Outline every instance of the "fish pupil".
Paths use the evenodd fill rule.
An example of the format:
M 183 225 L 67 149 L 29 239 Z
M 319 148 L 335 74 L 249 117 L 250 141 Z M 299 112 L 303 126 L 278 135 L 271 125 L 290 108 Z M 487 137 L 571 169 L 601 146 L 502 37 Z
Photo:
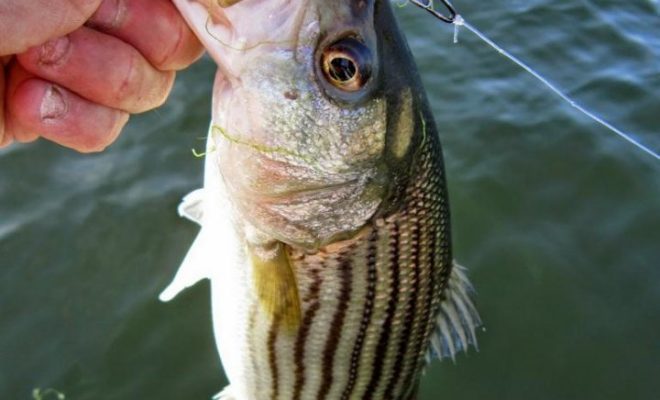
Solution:
M 336 57 L 331 61 L 330 65 L 331 67 L 329 73 L 332 79 L 342 82 L 347 82 L 351 80 L 356 77 L 357 71 L 357 67 L 353 61 L 347 58 L 343 57 Z

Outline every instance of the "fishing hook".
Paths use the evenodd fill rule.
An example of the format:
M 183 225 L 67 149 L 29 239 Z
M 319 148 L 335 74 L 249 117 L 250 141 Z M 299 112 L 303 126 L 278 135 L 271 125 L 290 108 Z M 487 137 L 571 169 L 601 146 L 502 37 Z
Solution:
M 408 0 L 413 4 L 425 10 L 433 15 L 437 18 L 444 22 L 451 24 L 455 23 L 457 18 L 458 14 L 456 10 L 452 4 L 447 0 L 440 0 L 447 8 L 449 12 L 448 16 L 434 9 L 433 0 L 427 0 L 425 3 L 420 0 Z

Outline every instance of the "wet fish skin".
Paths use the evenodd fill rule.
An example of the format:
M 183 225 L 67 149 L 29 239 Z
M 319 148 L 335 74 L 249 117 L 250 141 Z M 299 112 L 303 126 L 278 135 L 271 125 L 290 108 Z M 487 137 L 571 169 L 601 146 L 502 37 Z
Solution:
M 388 1 L 320 1 L 246 0 L 224 7 L 208 2 L 176 1 L 220 67 L 214 91 L 213 122 L 209 133 L 204 189 L 187 196 L 179 211 L 203 227 L 172 285 L 160 296 L 165 301 L 202 278 L 211 278 L 214 328 L 219 353 L 231 384 L 220 398 L 246 399 L 413 399 L 428 354 L 451 356 L 476 340 L 474 330 L 480 320 L 470 298 L 470 286 L 461 268 L 452 266 L 449 207 L 439 138 L 410 51 L 398 30 Z M 328 86 L 317 69 L 323 49 L 346 37 L 357 37 L 370 51 L 374 61 L 368 84 L 356 93 L 344 93 Z M 261 25 L 246 23 L 248 17 L 257 22 L 257 16 L 270 16 Z

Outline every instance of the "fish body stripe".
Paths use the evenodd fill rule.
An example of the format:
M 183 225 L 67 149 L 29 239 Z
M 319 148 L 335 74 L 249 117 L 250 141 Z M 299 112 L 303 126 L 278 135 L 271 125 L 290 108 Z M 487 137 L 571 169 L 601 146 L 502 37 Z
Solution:
M 316 398 L 320 400 L 325 400 L 333 383 L 333 377 L 334 357 L 336 349 L 341 338 L 342 331 L 351 296 L 352 286 L 352 272 L 350 259 L 347 257 L 339 262 L 339 273 L 340 285 L 339 302 L 333 316 L 328 336 L 324 348 L 322 362 L 322 382 L 319 388 Z
M 271 376 L 271 400 L 277 400 L 279 395 L 279 374 L 277 358 L 277 350 L 275 345 L 278 333 L 280 323 L 280 316 L 276 315 L 273 319 L 268 334 L 267 344 L 268 360 Z
M 416 314 L 415 309 L 418 298 L 415 296 L 410 296 L 406 305 L 406 312 L 404 329 L 397 348 L 396 357 L 393 373 L 386 388 L 385 394 L 385 398 L 394 398 L 395 391 L 405 372 L 405 365 L 411 337 L 414 333 Z M 419 249 L 418 244 L 418 237 L 419 229 L 415 224 L 409 225 L 404 225 L 410 234 L 406 244 L 404 248 L 409 255 L 409 259 L 405 261 L 404 268 L 412 269 L 412 276 L 408 276 L 412 281 L 412 293 L 419 293 L 419 288 L 420 284 L 419 279 L 419 271 L 417 261 Z
M 255 342 L 256 325 L 258 314 L 258 304 L 254 301 L 249 308 L 249 312 L 247 336 L 247 340 L 250 345 L 249 357 L 250 359 L 250 365 L 255 374 L 261 375 L 263 369 L 258 361 L 257 353 L 258 346 Z M 259 393 L 262 389 L 262 380 L 260 379 L 255 381 L 253 388 L 255 392 Z
M 367 253 L 367 290 L 364 305 L 364 309 L 356 341 L 353 348 L 349 369 L 349 381 L 341 396 L 341 400 L 348 400 L 350 397 L 355 385 L 359 371 L 361 357 L 364 343 L 366 339 L 366 333 L 370 323 L 375 302 L 377 273 L 376 267 L 378 231 L 373 229 L 369 239 L 369 245 Z
M 373 362 L 371 378 L 369 382 L 364 396 L 364 400 L 369 400 L 373 399 L 381 379 L 382 374 L 390 340 L 391 330 L 399 297 L 399 232 L 397 224 L 395 222 L 392 227 L 391 238 L 389 247 L 390 255 L 389 259 L 391 271 L 391 284 L 388 303 L 387 304 L 386 315 L 376 349 L 376 355 Z
M 303 301 L 310 304 L 304 315 L 301 326 L 299 330 L 295 345 L 295 378 L 294 395 L 293 400 L 300 400 L 303 387 L 305 383 L 304 364 L 304 358 L 305 346 L 314 318 L 320 307 L 319 300 L 319 294 L 322 281 L 317 270 L 312 270 L 313 282 L 310 288 L 309 296 Z

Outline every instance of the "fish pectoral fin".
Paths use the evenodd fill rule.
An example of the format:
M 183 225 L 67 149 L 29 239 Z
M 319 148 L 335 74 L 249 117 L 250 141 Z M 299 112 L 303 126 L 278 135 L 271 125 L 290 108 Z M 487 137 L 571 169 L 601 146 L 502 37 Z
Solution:
M 215 259 L 212 254 L 206 254 L 211 249 L 215 248 L 209 245 L 210 235 L 203 229 L 198 235 L 183 261 L 172 282 L 163 290 L 159 296 L 159 300 L 166 303 L 175 297 L 182 291 L 192 286 L 201 280 L 210 277 L 212 265 L 209 265 L 210 261 Z
M 466 269 L 454 261 L 445 296 L 440 305 L 436 318 L 436 330 L 431 339 L 431 346 L 428 359 L 430 360 L 431 353 L 441 359 L 448 358 L 455 360 L 456 353 L 467 350 L 470 344 L 478 349 L 476 330 L 481 324 L 481 319 L 471 298 L 474 291 L 466 275 Z
M 202 188 L 193 191 L 186 195 L 182 200 L 177 209 L 179 216 L 186 218 L 202 226 L 202 221 L 204 214 L 204 196 L 205 190 Z
M 291 331 L 295 330 L 299 327 L 301 319 L 301 307 L 296 279 L 289 257 L 286 245 L 280 242 L 275 242 L 265 246 L 247 245 L 253 269 L 253 279 L 256 292 L 260 305 L 265 313 Z

